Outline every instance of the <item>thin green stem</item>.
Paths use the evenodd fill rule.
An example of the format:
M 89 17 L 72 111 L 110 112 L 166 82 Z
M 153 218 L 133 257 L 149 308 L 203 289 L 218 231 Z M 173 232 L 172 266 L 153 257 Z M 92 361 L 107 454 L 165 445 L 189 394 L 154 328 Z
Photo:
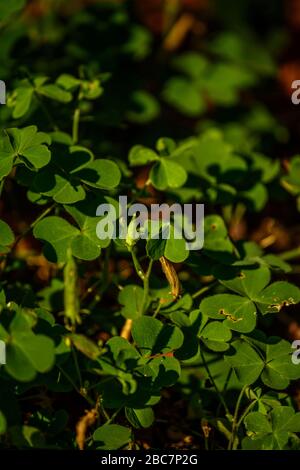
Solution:
M 109 418 L 105 424 L 109 424 L 114 421 L 117 416 L 122 409 L 123 407 L 122 405 L 120 408 L 115 411 L 115 413 L 113 413 L 113 415 Z
M 141 314 L 144 314 L 146 309 L 148 296 L 149 294 L 149 279 L 152 269 L 153 264 L 153 260 L 151 258 L 149 264 L 147 271 L 144 275 L 144 281 L 143 279 L 144 289 L 143 298 L 141 308 Z
M 300 246 L 296 248 L 282 253 L 278 255 L 283 261 L 287 261 L 300 257 Z
M 158 315 L 162 306 L 162 304 L 163 303 L 159 302 L 152 316 L 154 318 Z
M 49 207 L 33 221 L 27 230 L 23 233 L 18 236 L 15 241 L 12 247 L 12 250 L 18 244 L 20 240 L 30 233 L 30 232 L 37 224 L 40 221 L 45 217 L 53 210 L 56 205 L 55 203 Z
M 102 399 L 100 399 L 99 406 L 100 410 L 105 418 L 106 420 L 106 422 L 110 422 L 111 419 L 104 407 L 102 401 Z
M 105 253 L 103 268 L 102 284 L 99 292 L 100 296 L 102 296 L 104 292 L 105 292 L 109 285 L 109 267 L 110 251 L 111 245 L 108 245 L 110 246 L 106 248 Z
M 73 144 L 77 144 L 79 139 L 79 129 L 80 117 L 80 113 L 81 113 L 79 108 L 76 108 L 74 112 L 73 118 L 73 122 L 72 135 Z
M 200 348 L 200 352 L 203 364 L 210 380 L 213 386 L 214 387 L 220 401 L 225 409 L 226 415 L 230 416 L 231 415 L 228 407 L 223 397 L 221 392 L 219 390 L 212 376 L 206 361 L 202 351 Z
M 213 288 L 214 287 L 218 284 L 218 281 L 215 281 L 210 284 L 211 285 L 205 286 L 201 288 L 192 295 L 192 299 L 194 299 L 202 295 L 206 292 Z
M 87 395 L 83 393 L 82 392 L 77 386 L 76 384 L 70 376 L 61 366 L 57 364 L 57 366 L 61 373 L 63 374 L 73 387 L 75 391 L 87 401 L 90 405 L 94 407 L 95 405 L 94 401 Z
M 245 418 L 254 406 L 256 404 L 256 400 L 255 400 L 249 404 L 249 405 L 245 410 L 238 421 L 236 425 L 236 435 L 237 433 L 239 428 Z M 236 442 L 233 442 L 233 446 L 232 449 L 235 450 L 236 450 Z
M 72 347 L 72 353 L 76 370 L 80 386 L 80 390 L 84 389 L 83 388 L 83 384 L 81 372 L 79 367 L 77 355 L 75 350 L 73 346 Z
M 231 438 L 229 441 L 228 446 L 228 450 L 231 450 L 234 445 L 235 447 L 235 440 L 237 431 L 238 417 L 239 410 L 240 406 L 244 393 L 246 390 L 248 386 L 246 385 L 244 385 L 238 397 L 233 417 L 232 426 Z
M 138 259 L 137 258 L 136 254 L 133 248 L 131 248 L 130 251 L 132 258 L 133 262 L 136 272 L 143 282 L 144 282 L 145 276 L 145 274 L 140 264 Z

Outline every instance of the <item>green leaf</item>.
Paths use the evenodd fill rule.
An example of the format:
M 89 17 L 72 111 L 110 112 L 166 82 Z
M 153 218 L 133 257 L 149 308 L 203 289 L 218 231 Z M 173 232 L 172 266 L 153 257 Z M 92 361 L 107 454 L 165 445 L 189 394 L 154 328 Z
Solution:
M 30 126 L 22 129 L 13 128 L 2 131 L 0 139 L 0 180 L 9 174 L 14 164 L 23 163 L 31 170 L 42 168 L 50 162 L 51 155 L 47 145 L 50 145 L 51 141 L 50 137 L 46 134 L 38 131 L 36 126 Z
M 79 236 L 80 232 L 78 228 L 75 227 L 65 220 L 60 217 L 54 216 L 43 218 L 34 228 L 33 233 L 35 237 L 44 241 L 51 245 L 46 247 L 45 254 L 48 258 L 55 262 L 62 262 L 66 260 L 66 256 L 67 250 L 76 236 Z
M 245 200 L 247 206 L 252 210 L 257 212 L 262 210 L 266 204 L 268 199 L 268 195 L 266 187 L 261 183 L 257 183 L 249 189 L 240 193 L 241 197 L 241 198 Z
M 186 183 L 187 175 L 185 169 L 177 163 L 166 158 L 161 158 L 159 162 L 155 163 L 151 170 L 150 175 L 150 180 L 155 188 L 162 191 L 168 188 L 178 188 L 184 185 L 185 181 Z
M 53 365 L 54 361 L 54 345 L 52 339 L 46 336 L 42 335 L 30 335 L 26 333 L 17 332 L 13 333 L 13 337 L 12 346 L 19 348 L 26 357 L 31 363 L 35 369 L 37 371 L 42 373 L 50 370 Z M 7 363 L 9 363 L 9 359 L 7 359 Z
M 11 229 L 8 224 L 7 225 L 4 221 L 0 220 L 0 247 L 3 246 L 7 246 L 13 243 L 15 238 L 13 233 Z
M 100 202 L 110 203 L 114 204 L 116 202 L 111 198 L 98 198 L 88 195 L 83 202 L 82 200 L 71 206 L 65 206 L 66 211 L 72 216 L 78 225 L 80 230 L 80 233 L 76 235 L 72 241 L 71 246 L 73 255 L 80 259 L 89 260 L 95 259 L 100 255 L 101 249 L 107 247 L 110 243 L 110 238 L 105 238 L 101 239 L 97 236 L 97 232 L 96 230 L 99 219 L 96 215 L 97 208 Z
M 0 410 L 0 435 L 4 434 L 6 432 L 7 422 L 6 424 L 6 419 L 3 413 Z
M 118 425 L 114 424 L 105 424 L 97 429 L 93 434 L 93 438 L 96 443 L 97 449 L 102 450 L 117 450 L 123 447 L 130 442 L 131 438 L 131 430 L 123 426 Z
M 184 338 L 183 334 L 179 328 L 171 325 L 164 325 L 163 323 L 156 319 L 148 317 L 142 317 L 133 321 L 132 334 L 134 340 L 142 354 L 147 356 L 156 354 L 165 353 L 178 349 L 182 345 Z
M 282 186 L 290 193 L 293 195 L 297 195 L 300 194 L 300 155 L 295 155 L 290 162 L 289 168 L 287 176 L 282 177 L 281 182 Z
M 32 426 L 26 425 L 21 426 L 17 425 L 13 425 L 15 426 L 10 427 L 9 431 L 11 440 L 14 446 L 20 449 L 35 448 L 40 448 L 42 449 L 46 447 L 45 437 L 41 431 L 37 428 Z
M 261 373 L 264 367 L 264 362 L 255 350 L 246 342 L 242 339 L 238 339 L 232 343 L 233 353 L 230 349 L 224 356 L 226 362 L 232 367 L 235 372 L 238 379 L 243 385 L 249 385 L 253 383 L 257 380 Z
M 37 372 L 43 373 L 48 371 L 53 367 L 55 356 L 55 352 L 53 340 L 47 336 L 38 334 L 36 335 L 31 331 L 30 326 L 26 321 L 22 313 L 18 312 L 10 326 L 10 336 L 7 340 L 6 359 L 5 369 L 11 376 L 20 381 L 30 381 L 34 379 Z
M 25 115 L 28 111 L 30 107 L 34 93 L 34 89 L 30 86 L 25 86 L 25 85 L 17 88 L 14 93 L 15 95 L 15 100 L 13 112 L 13 117 L 14 119 L 18 119 Z
M 221 279 L 221 283 L 231 290 L 248 297 L 252 300 L 255 301 L 259 292 L 265 287 L 269 284 L 271 276 L 270 275 L 270 270 L 265 266 L 258 267 L 254 265 L 252 269 L 240 267 L 242 268 L 240 270 L 238 267 L 234 268 L 235 272 L 235 276 L 230 276 L 231 278 L 227 280 L 225 279 Z
M 206 255 L 221 262 L 230 262 L 234 260 L 233 253 L 234 247 L 229 238 L 227 230 L 225 224 L 223 220 L 220 216 L 216 215 L 210 215 L 205 217 L 204 222 L 204 251 Z
M 72 94 L 63 89 L 59 86 L 55 84 L 48 84 L 41 86 L 37 89 L 38 93 L 46 97 L 59 102 L 63 103 L 67 103 L 71 101 L 72 99 Z
M 261 376 L 262 381 L 269 387 L 280 390 L 285 389 L 289 384 L 291 380 L 295 380 L 300 378 L 300 369 L 298 365 L 293 364 L 292 359 L 292 353 L 293 351 L 290 343 L 282 339 L 273 344 L 266 344 L 266 363 Z M 272 338 L 269 339 L 270 343 L 271 343 Z
M 131 166 L 136 166 L 145 165 L 154 161 L 159 160 L 159 158 L 157 154 L 152 150 L 148 148 L 141 145 L 136 145 L 130 150 L 129 157 L 129 161 Z
M 177 57 L 173 60 L 173 64 L 176 69 L 183 72 L 191 78 L 196 80 L 202 77 L 207 68 L 208 63 L 205 57 L 197 53 L 193 52 L 187 52 Z
M 33 232 L 35 237 L 46 242 L 47 244 L 44 250 L 45 255 L 51 262 L 62 262 L 66 261 L 66 255 L 68 248 L 71 248 L 73 255 L 79 259 L 88 260 L 96 259 L 101 254 L 101 248 L 107 247 L 111 240 L 107 238 L 102 240 L 97 237 L 96 229 L 99 219 L 96 215 L 97 204 L 102 200 L 89 195 L 84 201 L 76 203 L 72 206 L 66 206 L 65 209 L 74 219 L 79 227 L 72 225 L 66 220 L 56 216 L 46 217 L 35 225 Z M 114 200 L 109 199 L 110 203 Z
M 300 289 L 297 287 L 287 282 L 283 281 L 279 281 L 273 283 L 260 292 L 256 297 L 255 303 L 256 302 L 261 312 L 264 314 L 271 312 L 278 313 L 283 307 L 296 304 L 300 302 Z
M 189 80 L 185 78 L 179 77 L 174 77 L 169 80 L 166 85 L 163 94 L 164 99 L 170 104 L 176 108 L 182 113 L 188 116 L 195 117 L 201 115 L 206 109 L 206 105 L 205 100 L 198 88 L 194 83 Z
M 254 303 L 245 297 L 229 294 L 218 294 L 206 298 L 202 300 L 199 307 L 201 312 L 211 318 L 222 320 L 224 320 L 224 324 L 231 329 L 243 333 L 251 332 L 256 327 L 256 308 Z
M 93 155 L 88 149 L 78 146 L 67 148 L 64 146 L 54 153 L 50 164 L 38 173 L 33 182 L 32 189 L 33 191 L 53 198 L 55 202 L 66 204 L 72 204 L 84 199 L 86 194 L 84 187 L 86 185 L 95 188 L 110 190 L 117 186 L 120 182 L 121 174 L 119 168 L 113 161 L 102 159 L 93 161 Z
M 127 119 L 132 122 L 139 124 L 146 124 L 151 121 L 158 117 L 160 110 L 159 102 L 150 94 L 144 90 L 137 90 L 132 93 L 131 97 L 131 101 L 130 108 L 127 113 Z
M 210 349 L 214 351 L 226 351 L 229 347 L 228 340 L 229 342 L 232 336 L 230 329 L 222 322 L 214 321 L 208 323 L 203 329 L 200 334 L 200 336 L 203 340 L 206 346 Z
M 164 256 L 169 260 L 174 263 L 178 263 L 182 262 L 187 259 L 189 255 L 189 251 L 186 247 L 186 242 L 184 238 L 175 238 L 175 229 L 171 224 L 170 229 L 170 234 L 167 240 L 165 245 Z
M 126 318 L 135 319 L 139 318 L 142 314 L 141 309 L 143 303 L 144 293 L 143 289 L 136 285 L 126 285 L 120 292 L 118 296 L 118 301 L 123 307 L 121 310 L 121 314 Z
M 248 433 L 247 434 L 251 435 L 243 440 L 243 448 L 246 449 L 275 450 L 280 450 L 284 449 L 291 434 L 300 431 L 300 412 L 295 413 L 291 407 L 287 406 L 280 406 L 275 408 L 266 416 L 258 412 L 249 413 L 244 422 Z
M 99 347 L 91 340 L 85 336 L 81 334 L 71 334 L 67 336 L 78 350 L 84 354 L 84 355 L 93 360 L 96 360 L 97 358 L 101 353 L 101 351 Z
M 161 257 L 165 255 L 165 249 L 167 240 L 161 237 L 159 238 L 149 238 L 147 241 L 146 245 L 147 255 L 154 260 L 158 260 Z M 160 232 L 161 236 L 162 232 Z
M 0 8 L 0 15 L 1 21 L 5 21 L 13 14 L 17 12 L 22 9 L 25 5 L 25 0 L 12 0 L 8 3 L 1 3 Z
M 149 408 L 143 408 L 139 409 L 135 408 L 130 408 L 126 407 L 125 410 L 126 417 L 131 424 L 136 428 L 147 428 L 151 426 L 153 424 L 154 420 L 154 414 L 152 408 L 148 407 Z
M 203 329 L 200 334 L 201 338 L 207 339 L 212 341 L 229 342 L 232 336 L 230 329 L 223 323 L 216 321 L 212 321 L 207 324 Z
M 104 189 L 108 190 L 117 187 L 121 179 L 121 173 L 118 166 L 114 162 L 107 159 L 99 159 L 87 164 L 84 168 L 75 173 L 75 176 L 80 178 L 83 182 L 90 186 L 97 188 Z

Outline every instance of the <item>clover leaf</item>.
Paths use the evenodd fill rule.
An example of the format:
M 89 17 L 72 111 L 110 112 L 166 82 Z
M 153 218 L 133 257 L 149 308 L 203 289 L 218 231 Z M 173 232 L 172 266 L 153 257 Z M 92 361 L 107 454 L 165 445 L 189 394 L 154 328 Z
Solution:
M 226 351 L 229 347 L 228 341 L 230 341 L 232 336 L 230 329 L 223 323 L 216 321 L 212 321 L 205 325 L 205 326 L 200 333 L 200 336 L 203 340 L 205 345 L 210 349 L 214 351 Z
M 107 159 L 103 159 L 93 160 L 93 155 L 89 150 L 78 146 L 73 146 L 61 153 L 61 148 L 53 157 L 49 165 L 39 172 L 33 181 L 32 190 L 37 193 L 50 197 L 56 202 L 64 204 L 72 204 L 84 199 L 86 194 L 85 186 L 107 190 L 115 188 L 119 184 L 121 176 L 120 170 L 114 162 Z
M 71 206 L 66 206 L 66 210 L 73 218 L 77 222 L 77 227 L 59 216 L 50 216 L 45 218 L 36 224 L 33 233 L 35 237 L 46 242 L 44 252 L 46 257 L 53 262 L 65 262 L 67 258 L 67 250 L 71 247 L 72 254 L 79 259 L 88 260 L 96 259 L 101 254 L 101 248 L 108 246 L 111 240 L 108 238 L 102 240 L 98 238 L 96 231 L 96 227 L 99 221 L 95 214 L 99 201 L 89 196 L 85 201 L 81 201 Z
M 232 330 L 244 333 L 249 333 L 256 327 L 256 306 L 250 299 L 240 296 L 229 294 L 217 294 L 204 299 L 200 304 L 200 310 L 202 313 L 210 318 L 224 320 L 224 325 L 225 325 Z
M 133 338 L 142 355 L 152 355 L 166 353 L 178 349 L 182 345 L 184 338 L 182 333 L 179 328 L 171 325 L 165 325 L 161 322 L 159 320 L 148 317 L 142 317 L 133 321 L 132 334 Z
M 0 254 L 2 253 L 6 253 L 8 249 L 8 246 L 12 244 L 13 243 L 15 238 L 13 233 L 11 229 L 7 223 L 0 219 Z
M 259 412 L 253 412 L 248 414 L 244 421 L 248 436 L 242 441 L 243 449 L 249 449 L 272 450 L 284 449 L 292 433 L 300 432 L 300 412 L 295 413 L 291 407 L 287 406 L 275 407 L 267 416 Z
M 21 129 L 14 128 L 3 130 L 0 137 L 0 180 L 7 176 L 11 171 L 14 165 L 22 163 L 26 165 L 31 170 L 37 170 L 43 167 L 49 163 L 51 157 L 51 153 L 46 145 L 50 145 L 51 141 L 49 135 L 38 131 L 36 126 L 31 126 Z
M 133 166 L 145 165 L 149 163 L 155 162 L 150 171 L 149 180 L 155 188 L 161 191 L 171 188 L 178 188 L 184 185 L 187 178 L 187 174 L 183 166 L 172 160 L 172 154 L 167 156 L 159 155 L 154 151 L 146 147 L 139 145 L 132 148 L 129 154 L 129 161 L 132 167 Z M 158 147 L 159 149 L 159 142 Z
M 143 302 L 144 294 L 143 290 L 140 286 L 134 285 L 128 285 L 123 288 L 119 294 L 118 299 L 119 303 L 123 306 L 121 310 L 121 314 L 126 318 L 135 319 L 142 315 L 141 309 Z
M 10 324 L 8 332 L 1 325 L 0 332 L 0 337 L 6 344 L 6 361 L 5 368 L 9 375 L 22 382 L 30 381 L 34 379 L 38 372 L 44 373 L 50 370 L 54 363 L 55 353 L 53 340 L 49 337 L 41 334 L 34 334 L 24 315 L 20 309 L 18 309 L 12 322 Z
M 292 351 L 290 343 L 282 339 L 282 340 L 272 343 L 270 337 L 269 342 L 266 346 L 266 364 L 261 377 L 263 382 L 268 386 L 272 388 L 281 390 L 286 388 L 289 384 L 291 380 L 300 379 L 300 371 L 298 366 L 292 363 Z
M 226 280 L 224 275 L 219 277 L 221 283 L 231 290 L 245 296 L 254 302 L 262 314 L 278 312 L 285 306 L 296 304 L 300 301 L 300 289 L 290 283 L 283 281 L 278 281 L 273 283 L 268 286 L 271 277 L 269 268 L 263 264 L 258 267 L 254 264 L 252 268 L 243 268 L 239 269 L 238 262 L 229 269 L 227 269 Z
M 93 439 L 96 444 L 96 448 L 100 450 L 114 450 L 119 449 L 123 447 L 130 442 L 131 438 L 131 430 L 123 426 L 118 425 L 114 424 L 105 424 L 100 427 L 95 431 L 93 435 Z
M 226 353 L 224 357 L 226 362 L 232 367 L 235 372 L 238 379 L 243 385 L 248 385 L 254 383 L 259 377 L 264 367 L 264 361 L 260 355 L 256 351 L 253 347 L 242 339 L 238 339 L 231 343 L 233 352 L 230 350 Z

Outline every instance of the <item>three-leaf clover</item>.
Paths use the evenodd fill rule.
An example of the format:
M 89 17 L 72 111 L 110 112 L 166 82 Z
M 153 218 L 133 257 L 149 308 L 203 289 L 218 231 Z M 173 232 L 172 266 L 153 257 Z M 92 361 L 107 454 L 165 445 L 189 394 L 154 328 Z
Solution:
M 51 139 L 49 135 L 38 131 L 36 126 L 30 126 L 22 129 L 14 128 L 3 130 L 0 136 L 0 180 L 9 174 L 15 164 L 24 164 L 30 170 L 37 170 L 43 167 L 49 163 L 51 156 L 50 150 L 48 148 L 51 142 Z

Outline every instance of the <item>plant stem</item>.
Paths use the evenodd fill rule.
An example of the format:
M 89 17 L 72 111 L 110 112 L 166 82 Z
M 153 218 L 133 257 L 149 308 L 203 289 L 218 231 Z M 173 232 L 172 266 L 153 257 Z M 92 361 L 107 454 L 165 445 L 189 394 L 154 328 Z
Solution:
M 219 398 L 219 399 L 223 406 L 227 415 L 229 416 L 231 415 L 226 403 L 214 380 L 211 374 L 208 366 L 205 359 L 202 351 L 200 347 L 200 352 L 203 364 L 210 380 L 215 389 L 216 392 Z
M 136 272 L 143 282 L 144 282 L 145 276 L 145 274 L 140 264 L 138 259 L 137 258 L 136 254 L 133 248 L 131 248 L 130 251 L 132 258 L 133 262 Z
M 78 378 L 80 386 L 80 390 L 84 389 L 83 388 L 83 383 L 80 369 L 79 367 L 77 355 L 75 350 L 73 346 L 72 347 L 72 353 L 74 360 L 74 362 Z
M 90 405 L 94 407 L 95 405 L 94 401 L 87 395 L 83 393 L 82 392 L 77 386 L 73 380 L 70 376 L 61 366 L 57 364 L 57 366 L 60 371 L 66 378 L 70 383 L 78 394 L 84 398 Z
M 143 299 L 141 307 L 141 314 L 144 314 L 146 309 L 147 301 L 149 293 L 149 279 L 151 272 L 153 264 L 153 260 L 151 258 L 149 264 L 146 274 L 145 273 L 143 283 L 144 285 L 144 290 Z
M 205 286 L 201 288 L 192 295 L 192 299 L 194 299 L 200 296 L 209 290 L 214 287 L 218 284 L 218 281 L 215 281 L 210 284 L 211 285 Z
M 162 302 L 161 304 L 160 300 L 152 316 L 154 318 L 157 316 L 160 311 L 160 310 L 162 306 Z
M 256 400 L 254 400 L 254 401 L 250 403 L 250 405 L 246 408 L 244 412 L 241 416 L 237 423 L 236 428 L 236 435 L 238 431 L 238 430 L 244 419 L 245 418 L 256 403 Z M 232 449 L 235 450 L 236 450 L 236 444 L 234 441 L 233 444 Z
M 229 441 L 228 446 L 228 450 L 231 450 L 234 445 L 235 447 L 235 440 L 237 431 L 238 417 L 239 410 L 242 398 L 245 391 L 247 387 L 247 385 L 244 385 L 239 395 L 236 405 L 232 423 L 232 427 L 231 438 Z
M 123 407 L 122 405 L 120 408 L 115 411 L 115 413 L 113 413 L 113 415 L 109 418 L 105 424 L 109 424 L 113 421 L 114 421 L 117 416 L 122 409 Z
M 23 233 L 18 236 L 15 241 L 12 247 L 12 249 L 14 249 L 21 239 L 27 235 L 37 224 L 40 221 L 45 217 L 53 210 L 56 205 L 56 203 L 55 203 L 49 207 L 33 221 L 27 230 Z
M 283 261 L 287 261 L 292 259 L 300 257 L 300 246 L 296 248 L 282 253 L 278 255 Z
M 73 144 L 77 144 L 79 139 L 79 132 L 80 114 L 80 109 L 78 108 L 76 108 L 74 112 L 73 121 L 73 125 L 72 134 Z
M 109 265 L 110 253 L 111 245 L 110 245 L 106 248 L 105 252 L 103 268 L 102 285 L 101 285 L 99 294 L 102 298 L 102 296 L 108 287 L 109 285 Z
M 111 418 L 109 416 L 102 403 L 102 399 L 100 399 L 99 406 L 100 410 L 105 418 L 107 423 L 110 422 Z

